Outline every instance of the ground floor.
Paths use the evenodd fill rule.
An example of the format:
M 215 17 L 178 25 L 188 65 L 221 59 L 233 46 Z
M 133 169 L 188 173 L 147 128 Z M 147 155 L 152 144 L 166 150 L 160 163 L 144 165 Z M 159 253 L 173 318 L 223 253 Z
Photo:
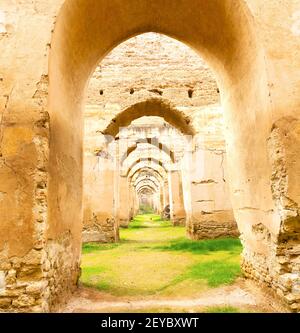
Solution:
M 238 238 L 230 238 L 210 240 L 195 241 L 187 239 L 185 227 L 181 226 L 174 227 L 170 222 L 161 220 L 159 216 L 151 214 L 137 215 L 127 229 L 121 229 L 119 243 L 110 244 L 94 243 L 83 244 L 82 257 L 80 287 L 66 305 L 61 308 L 62 312 L 187 312 L 283 312 L 287 311 L 275 297 L 269 292 L 262 290 L 254 283 L 243 277 L 240 266 L 240 256 L 242 247 Z

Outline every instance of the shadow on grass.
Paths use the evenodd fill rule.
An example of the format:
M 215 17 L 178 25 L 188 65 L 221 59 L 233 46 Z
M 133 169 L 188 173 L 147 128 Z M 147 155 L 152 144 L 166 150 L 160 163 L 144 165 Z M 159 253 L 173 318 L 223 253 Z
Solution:
M 107 270 L 103 267 L 99 266 L 96 267 L 90 266 L 89 267 L 85 267 L 82 271 L 81 278 L 80 277 L 81 282 L 81 286 L 82 285 L 86 287 L 95 288 L 99 290 L 106 291 L 110 290 L 110 286 L 107 281 L 99 280 L 100 275 Z
M 84 243 L 82 247 L 82 254 L 95 253 L 93 252 L 109 250 L 119 247 L 117 246 L 120 246 L 120 243 L 106 243 L 108 244 L 102 243 Z
M 218 239 L 197 241 L 190 240 L 182 238 L 183 239 L 178 239 L 171 241 L 168 245 L 160 246 L 154 248 L 161 251 L 173 251 L 188 252 L 196 254 L 207 254 L 212 252 L 221 251 L 227 251 L 233 254 L 240 253 L 242 249 L 241 243 L 239 239 L 231 238 Z
M 156 225 L 154 224 L 150 224 L 148 225 L 144 223 L 139 223 L 131 222 L 133 223 L 128 225 L 130 226 L 128 228 L 124 228 L 125 230 L 128 229 L 144 229 L 153 228 L 151 229 L 159 228 L 163 228 L 172 227 L 172 226 L 171 222 L 167 221 L 163 221 Z
M 146 215 L 139 215 L 141 216 L 136 216 L 129 224 L 128 228 L 124 228 L 127 229 L 140 229 L 153 228 L 157 228 L 172 227 L 172 223 L 168 220 L 162 220 L 160 216 L 156 215 L 150 215 L 152 216 Z
M 190 280 L 196 281 L 201 280 L 205 281 L 209 287 L 213 288 L 225 285 L 232 284 L 241 274 L 240 265 L 237 263 L 233 263 L 225 259 L 215 260 L 197 263 L 188 268 L 187 271 L 180 275 L 170 282 L 159 288 L 147 290 L 137 288 L 135 284 L 127 285 L 122 284 L 115 285 L 111 283 L 111 281 L 106 278 L 101 277 L 101 274 L 107 270 L 102 267 L 87 267 L 82 271 L 81 282 L 83 286 L 95 288 L 101 291 L 106 291 L 116 296 L 153 295 L 175 286 L 185 281 Z
M 143 222 L 148 221 L 161 221 L 161 217 L 160 215 L 152 214 L 145 214 L 141 215 L 136 215 L 133 219 L 133 221 Z
M 226 259 L 213 260 L 202 262 L 197 263 L 188 268 L 186 272 L 178 276 L 172 281 L 168 284 L 159 289 L 160 292 L 170 287 L 173 287 L 185 281 L 190 280 L 197 281 L 201 280 L 205 281 L 207 285 L 211 288 L 215 288 L 224 285 L 229 285 L 233 283 L 241 274 L 241 269 L 239 263 L 234 263 L 229 261 L 225 258 Z

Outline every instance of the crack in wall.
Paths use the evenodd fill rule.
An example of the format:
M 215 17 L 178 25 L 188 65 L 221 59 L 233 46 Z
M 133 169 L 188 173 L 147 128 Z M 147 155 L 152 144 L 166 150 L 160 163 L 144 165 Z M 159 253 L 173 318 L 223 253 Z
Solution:
M 195 185 L 211 184 L 217 184 L 219 183 L 212 179 L 205 179 L 207 180 L 196 181 L 192 181 L 192 184 Z
M 222 174 L 222 178 L 223 182 L 226 182 L 225 177 L 224 164 L 223 166 L 224 160 L 224 156 L 225 152 L 222 152 L 221 155 L 222 156 L 221 163 L 220 168 L 221 166 Z
M 8 107 L 12 93 L 13 93 L 14 87 L 12 87 L 9 93 L 9 94 L 3 96 L 7 99 L 6 100 L 4 106 L 4 110 L 3 110 L 0 122 L 0 158 L 2 154 L 1 152 L 1 149 L 3 140 L 4 130 L 3 132 L 4 124 L 4 120 L 6 112 L 8 112 Z

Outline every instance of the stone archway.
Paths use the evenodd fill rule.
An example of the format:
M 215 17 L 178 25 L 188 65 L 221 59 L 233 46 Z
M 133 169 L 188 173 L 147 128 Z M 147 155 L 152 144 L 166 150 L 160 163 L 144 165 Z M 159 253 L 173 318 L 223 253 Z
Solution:
M 163 152 L 165 152 L 171 159 L 174 164 L 175 161 L 174 152 L 170 149 L 164 144 L 160 142 L 159 142 L 158 138 L 148 138 L 144 139 L 140 139 L 135 142 L 136 143 L 127 148 L 127 151 L 125 152 L 124 153 L 120 160 L 121 165 L 122 164 L 128 156 L 138 148 L 138 144 L 144 143 L 142 144 L 148 144 L 153 146 L 156 147 Z
M 140 176 L 136 177 L 136 178 L 133 182 L 132 180 L 132 185 L 136 187 L 139 183 L 144 182 L 146 179 L 150 181 L 156 185 L 158 187 L 162 181 L 162 180 L 158 178 L 155 175 L 151 174 L 153 175 L 148 174 L 148 175 L 141 174 Z
M 168 175 L 165 170 L 161 167 L 155 164 L 150 165 L 148 164 L 143 165 L 143 161 L 130 171 L 128 178 L 129 184 L 135 184 L 139 180 L 144 178 L 141 177 L 149 177 L 153 179 L 161 186 L 160 191 L 161 207 L 161 212 L 159 212 L 163 218 L 164 217 L 163 212 L 165 207 L 169 205 L 169 182 Z M 136 209 L 136 214 L 138 211 Z
M 161 117 L 167 122 L 171 125 L 179 129 L 182 133 L 188 135 L 192 135 L 196 133 L 191 123 L 191 121 L 184 113 L 180 111 L 174 106 L 169 101 L 162 98 L 152 98 L 135 104 L 127 108 L 121 112 L 114 118 L 112 120 L 105 130 L 102 133 L 106 135 L 115 137 L 119 132 L 120 127 L 126 127 L 131 124 L 131 122 L 143 116 L 154 116 Z
M 189 45 L 197 51 L 201 53 L 217 74 L 230 135 L 227 139 L 232 199 L 235 214 L 242 236 L 244 247 L 244 259 L 251 261 L 249 254 L 257 251 L 251 244 L 256 242 L 254 233 L 249 230 L 249 219 L 252 224 L 257 223 L 258 211 L 260 219 L 268 229 L 273 218 L 269 212 L 273 205 L 271 192 L 268 186 L 269 166 L 267 155 L 266 139 L 269 127 L 268 120 L 269 101 L 267 84 L 263 81 L 265 76 L 263 54 L 260 49 L 251 15 L 243 1 L 208 2 L 199 0 L 181 2 L 175 5 L 169 0 L 158 6 L 158 2 L 131 1 L 125 4 L 115 0 L 109 4 L 103 2 L 87 1 L 66 2 L 58 19 L 52 45 L 52 53 L 50 61 L 50 76 L 53 82 L 61 82 L 59 89 L 50 81 L 49 110 L 52 115 L 52 143 L 50 154 L 51 172 L 55 171 L 56 177 L 52 177 L 49 187 L 49 235 L 55 236 L 58 230 L 62 233 L 65 227 L 73 229 L 72 242 L 76 249 L 72 253 L 79 253 L 80 228 L 75 226 L 75 216 L 64 216 L 63 209 L 59 210 L 57 205 L 63 198 L 60 188 L 64 187 L 70 193 L 73 187 L 80 188 L 80 184 L 68 184 L 67 168 L 60 169 L 57 161 L 64 159 L 74 172 L 74 167 L 80 180 L 81 169 L 80 139 L 70 141 L 72 132 L 80 130 L 81 125 L 75 121 L 66 123 L 61 117 L 60 110 L 64 109 L 64 119 L 79 117 L 84 89 L 89 76 L 101 58 L 115 46 L 129 37 L 148 31 L 159 32 L 173 37 Z M 73 213 L 79 214 L 81 208 L 78 198 L 69 198 L 74 205 Z M 114 119 L 107 133 L 115 134 L 119 125 L 118 119 Z M 109 19 L 104 13 L 115 6 L 117 15 Z M 249 136 L 249 128 L 257 128 L 257 136 Z M 114 27 L 108 35 L 103 33 L 107 24 Z M 70 145 L 68 151 L 72 159 L 65 158 L 65 144 Z M 88 29 L 83 23 L 87 14 L 91 20 Z M 58 128 L 68 127 L 63 139 Z M 62 221 L 59 227 L 55 228 L 53 220 Z M 124 23 L 116 27 L 113 23 L 116 19 Z M 255 154 L 255 158 L 249 153 L 248 146 Z M 60 142 L 64 142 L 64 149 L 60 150 Z M 74 259 L 74 267 L 78 266 L 75 254 Z M 75 24 L 76 34 L 71 29 Z M 258 193 L 267 194 L 262 198 Z M 243 195 L 237 194 L 241 188 Z M 85 36 L 83 43 L 81 35 Z M 254 268 L 259 272 L 259 266 Z M 69 46 L 61 48 L 63 44 Z M 265 182 L 258 181 L 265 178 Z M 101 5 L 101 11 L 97 10 Z
M 248 228 L 244 224 L 249 221 L 249 214 L 253 215 L 252 219 L 254 224 L 258 216 L 251 210 L 247 211 L 247 216 L 239 209 L 250 205 L 246 201 L 252 201 L 250 206 L 261 207 L 261 215 L 273 205 L 270 190 L 264 184 L 256 182 L 258 171 L 261 178 L 268 179 L 268 165 L 265 142 L 268 127 L 266 111 L 268 107 L 267 85 L 263 86 L 264 68 L 263 55 L 258 46 L 251 15 L 243 2 L 226 1 L 222 2 L 190 1 L 181 2 L 175 6 L 173 1 L 166 1 L 157 8 L 158 2 L 131 1 L 127 3 L 116 1 L 110 3 L 91 1 L 66 1 L 58 18 L 52 43 L 50 63 L 49 111 L 52 118 L 52 139 L 50 149 L 50 172 L 49 195 L 49 226 L 48 237 L 55 239 L 57 234 L 65 234 L 64 229 L 74 230 L 70 234 L 74 261 L 68 263 L 75 275 L 80 249 L 80 222 L 76 225 L 76 216 L 80 216 L 80 193 L 81 183 L 73 183 L 75 171 L 75 179 L 81 179 L 81 136 L 73 137 L 72 132 L 80 132 L 81 125 L 79 121 L 84 88 L 89 77 L 99 60 L 116 45 L 128 38 L 147 31 L 159 32 L 173 37 L 189 45 L 202 54 L 216 72 L 226 114 L 226 119 L 231 131 L 227 140 L 230 166 L 241 166 L 239 175 L 230 175 L 232 191 L 242 187 L 244 192 L 250 194 L 242 198 L 233 196 L 233 203 L 243 239 L 246 253 L 253 250 L 248 245 L 248 239 L 251 235 L 246 235 Z M 115 134 L 120 123 L 119 118 L 113 120 L 106 134 Z M 109 18 L 105 13 L 114 7 L 117 9 L 119 26 L 113 24 L 117 17 Z M 248 133 L 250 124 L 256 126 L 258 135 L 249 139 Z M 268 194 L 264 200 L 254 194 L 258 192 L 257 186 L 262 186 L 261 190 Z M 255 160 L 251 155 L 243 153 L 250 145 L 255 153 Z M 172 114 L 169 121 L 175 123 L 181 121 Z M 63 208 L 66 194 L 69 194 L 68 207 Z M 107 34 L 106 25 L 115 26 L 111 33 Z M 83 23 L 87 14 L 90 24 L 88 28 Z M 64 171 L 58 168 L 59 161 L 64 161 Z M 246 167 L 249 160 L 253 164 L 251 169 Z M 67 157 L 64 148 L 66 144 L 69 148 Z M 243 125 L 245 117 L 249 120 L 247 126 Z M 61 82 L 59 89 L 56 88 L 55 82 Z M 72 207 L 73 214 L 65 214 Z M 140 106 L 147 110 L 147 103 Z M 242 108 L 243 118 L 239 115 Z M 63 134 L 59 128 L 65 128 Z M 124 119 L 124 124 L 131 121 Z M 267 224 L 268 216 L 264 216 Z M 59 225 L 53 221 L 61 221 Z M 101 5 L 101 11 L 96 9 Z M 259 114 L 258 118 L 252 114 Z M 68 45 L 62 48 L 61 44 Z
M 128 175 L 128 177 L 130 181 L 135 181 L 132 179 L 139 177 L 139 173 L 145 172 L 147 171 L 158 179 L 164 180 L 163 179 L 163 175 L 159 172 L 155 168 L 147 166 L 143 166 L 145 167 L 141 167 L 136 170 L 131 174 Z M 165 176 L 166 178 L 166 175 Z
M 148 162 L 153 163 L 158 166 L 162 167 L 165 172 L 167 172 L 169 169 L 166 164 L 154 157 L 149 157 L 151 158 L 142 158 L 136 159 L 136 160 L 132 162 L 132 164 L 127 167 L 126 176 L 127 178 L 133 168 L 137 166 L 141 163 L 143 163 Z
M 7 213 L 2 227 L 1 246 L 5 258 L 15 257 L 26 263 L 31 262 L 35 275 L 28 276 L 41 284 L 37 298 L 41 301 L 38 306 L 45 311 L 53 308 L 75 285 L 78 276 L 81 238 L 82 156 L 81 110 L 85 87 L 89 77 L 98 62 L 117 45 L 130 37 L 149 31 L 155 31 L 177 39 L 191 47 L 203 56 L 217 75 L 226 117 L 229 173 L 232 202 L 244 246 L 244 269 L 251 276 L 281 290 L 287 301 L 293 296 L 287 274 L 299 273 L 296 268 L 282 270 L 284 265 L 275 255 L 282 226 L 291 221 L 285 210 L 292 211 L 298 219 L 298 190 L 290 191 L 294 206 L 280 205 L 274 186 L 284 175 L 272 178 L 272 172 L 277 165 L 268 160 L 267 140 L 271 135 L 277 146 L 277 137 L 284 140 L 271 125 L 286 113 L 290 114 L 295 108 L 296 98 L 286 105 L 277 101 L 287 92 L 287 88 L 280 90 L 282 84 L 272 89 L 268 82 L 266 67 L 271 68 L 273 64 L 291 73 L 294 65 L 288 65 L 286 56 L 282 68 L 270 55 L 274 49 L 269 48 L 266 53 L 259 42 L 255 24 L 260 26 L 256 5 L 246 1 L 226 0 L 222 1 L 189 0 L 176 2 L 168 0 L 159 3 L 153 0 L 105 1 L 97 0 L 67 0 L 64 4 L 58 18 L 51 45 L 49 72 L 50 80 L 48 106 L 38 104 L 44 98 L 32 101 L 32 91 L 28 88 L 30 99 L 23 108 L 18 98 L 13 105 L 21 112 L 7 116 L 4 123 L 7 127 L 1 143 L 4 147 L 3 178 L 7 177 L 3 205 L 7 204 L 14 213 Z M 46 77 L 40 77 L 38 92 L 47 95 Z M 41 60 L 47 38 L 43 37 L 39 42 Z M 271 110 L 269 90 L 276 91 Z M 51 127 L 50 153 L 48 149 L 48 123 Z M 287 164 L 290 175 L 297 175 L 291 165 Z M 266 40 L 278 35 L 272 33 L 263 35 Z M 275 70 L 271 81 L 280 81 Z M 295 309 L 299 307 L 296 300 L 292 300 Z M 20 121 L 11 125 L 18 115 Z M 296 79 L 286 86 L 293 87 Z M 254 16 L 247 6 L 247 2 L 251 6 Z M 30 81 L 38 76 L 35 72 Z M 278 18 L 278 8 L 274 11 Z M 17 76 L 21 83 L 23 77 Z M 274 151 L 271 144 L 271 156 Z M 292 157 L 288 153 L 287 161 Z M 50 120 L 46 115 L 49 110 Z M 114 27 L 108 31 L 107 26 Z M 289 35 L 288 39 L 295 43 Z M 24 111 L 33 109 L 30 113 Z M 18 159 L 13 159 L 19 153 Z M 48 152 L 50 157 L 48 166 Z M 27 293 L 22 289 L 20 293 Z

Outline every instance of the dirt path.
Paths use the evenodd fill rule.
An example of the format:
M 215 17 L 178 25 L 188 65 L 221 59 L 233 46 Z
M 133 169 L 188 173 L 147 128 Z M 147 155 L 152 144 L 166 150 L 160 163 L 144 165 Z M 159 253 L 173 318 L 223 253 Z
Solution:
M 124 312 L 198 312 L 205 311 L 205 308 L 230 306 L 235 308 L 242 312 L 287 312 L 278 301 L 269 294 L 260 290 L 252 282 L 241 279 L 233 285 L 212 289 L 203 293 L 198 299 L 176 299 L 142 298 L 136 299 L 132 298 L 116 297 L 98 291 L 94 289 L 80 287 L 72 298 L 61 311 L 69 313 L 76 312 L 84 313 L 89 312 L 97 313 Z

